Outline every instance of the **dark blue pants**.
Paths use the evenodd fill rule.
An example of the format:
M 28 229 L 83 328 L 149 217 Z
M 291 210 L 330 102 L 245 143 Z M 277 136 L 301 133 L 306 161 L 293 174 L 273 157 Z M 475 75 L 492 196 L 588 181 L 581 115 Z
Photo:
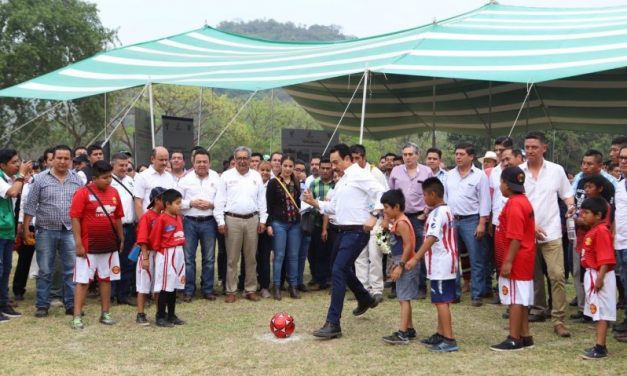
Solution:
M 335 257 L 332 268 L 332 289 L 331 302 L 327 316 L 327 321 L 334 324 L 339 325 L 347 286 L 355 295 L 358 302 L 366 302 L 371 299 L 370 295 L 356 276 L 353 268 L 356 259 L 367 244 L 371 235 L 363 231 L 357 230 L 353 231 L 340 232 L 334 246 Z
M 136 234 L 135 225 L 123 225 L 124 237 L 124 244 L 123 253 L 119 255 L 121 272 L 120 280 L 112 282 L 112 291 L 111 296 L 120 301 L 126 300 L 131 295 L 131 291 L 135 289 L 136 281 L 135 283 L 136 275 L 136 263 L 128 259 L 128 255 L 129 255 L 136 242 Z
M 416 215 L 411 215 L 409 218 L 413 228 L 415 235 L 416 242 L 415 247 L 415 251 L 419 250 L 423 243 L 423 235 L 424 231 L 425 221 L 418 219 Z M 427 274 L 426 270 L 426 266 L 424 256 L 420 261 L 418 272 L 416 276 L 418 285 L 419 291 L 426 292 L 427 287 L 426 278 Z

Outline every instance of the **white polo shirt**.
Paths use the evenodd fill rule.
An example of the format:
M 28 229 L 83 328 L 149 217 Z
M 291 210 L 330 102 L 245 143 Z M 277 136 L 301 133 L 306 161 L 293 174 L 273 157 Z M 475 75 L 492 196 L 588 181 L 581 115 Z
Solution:
M 213 170 L 209 170 L 207 176 L 201 179 L 194 171 L 187 173 L 179 182 L 178 189 L 183 196 L 182 203 L 183 214 L 186 216 L 196 217 L 201 216 L 209 216 L 213 215 L 213 209 L 202 210 L 197 208 L 192 208 L 190 204 L 192 200 L 200 199 L 208 201 L 215 204 L 215 199 L 220 179 L 218 173 Z
M 616 187 L 615 200 L 615 223 L 616 231 L 614 245 L 616 250 L 623 250 L 627 249 L 627 180 L 623 179 L 622 181 L 619 181 Z
M 526 162 L 519 166 L 524 172 L 526 176 L 524 185 L 526 194 L 533 207 L 534 211 L 536 225 L 543 229 L 546 234 L 545 239 L 537 242 L 544 243 L 562 238 L 562 231 L 560 214 L 558 202 L 558 197 L 563 200 L 568 198 L 573 197 L 573 191 L 564 170 L 560 165 L 544 160 L 543 164 L 538 175 L 537 179 L 534 179 L 530 171 Z
M 250 169 L 245 174 L 241 175 L 235 167 L 222 173 L 218 186 L 215 202 L 215 207 L 213 213 L 218 225 L 225 225 L 225 220 L 224 216 L 227 211 L 235 214 L 245 215 L 256 212 L 259 213 L 259 219 L 261 223 L 265 223 L 268 217 L 266 206 L 265 188 L 261 176 L 257 171 Z
M 338 225 L 364 225 L 370 217 L 370 212 L 375 209 L 380 210 L 383 206 L 380 201 L 381 197 L 384 192 L 384 188 L 374 177 L 370 172 L 361 168 L 355 163 L 345 170 L 341 179 L 336 183 L 331 201 L 318 201 L 320 211 L 324 214 L 335 214 Z
M 448 171 L 445 185 L 445 200 L 454 215 L 460 215 L 464 216 L 476 214 L 485 217 L 490 214 L 491 204 L 488 179 L 484 172 L 473 165 L 467 175 L 462 178 L 457 167 Z
M 160 187 L 167 189 L 172 189 L 176 187 L 176 182 L 170 173 L 166 171 L 160 174 L 151 165 L 148 169 L 136 175 L 135 182 L 134 197 L 143 199 L 142 207 L 145 212 L 150 202 L 150 193 L 153 188 Z
M 507 200 L 502 194 L 500 190 L 500 179 L 502 171 L 502 167 L 499 163 L 495 168 L 493 168 L 489 177 L 489 181 L 490 187 L 492 191 L 492 225 L 498 226 L 499 223 L 498 218 Z
M 136 222 L 135 210 L 134 203 L 134 199 L 132 195 L 127 191 L 127 188 L 130 192 L 134 192 L 134 180 L 130 176 L 126 175 L 122 180 L 116 176 L 112 179 L 111 186 L 116 189 L 121 199 L 124 212 L 124 216 L 122 219 L 122 224 L 131 224 Z M 115 179 L 121 180 L 119 184 Z

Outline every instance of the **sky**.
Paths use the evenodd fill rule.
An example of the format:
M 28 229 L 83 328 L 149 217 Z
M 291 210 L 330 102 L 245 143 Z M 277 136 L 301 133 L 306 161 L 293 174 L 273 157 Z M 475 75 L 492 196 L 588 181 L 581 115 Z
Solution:
M 489 0 L 289 0 L 111 0 L 88 0 L 98 6 L 101 21 L 105 27 L 118 30 L 119 44 L 123 46 L 178 34 L 199 28 L 204 25 L 215 26 L 222 21 L 265 19 L 274 19 L 280 22 L 291 22 L 302 25 L 337 25 L 341 27 L 344 34 L 360 37 L 366 37 L 405 29 L 448 18 L 480 7 L 486 4 Z M 532 7 L 594 7 L 627 5 L 627 0 L 507 0 L 498 2 L 504 5 L 518 5 Z

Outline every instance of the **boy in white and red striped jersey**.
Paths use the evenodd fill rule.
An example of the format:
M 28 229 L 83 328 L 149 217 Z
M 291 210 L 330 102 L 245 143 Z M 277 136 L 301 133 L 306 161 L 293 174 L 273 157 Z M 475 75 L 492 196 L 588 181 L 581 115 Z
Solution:
M 449 305 L 456 299 L 456 278 L 459 260 L 453 214 L 443 199 L 444 195 L 444 186 L 438 178 L 433 177 L 425 180 L 422 184 L 422 188 L 425 202 L 430 210 L 425 226 L 423 243 L 415 256 L 406 263 L 405 268 L 408 270 L 416 266 L 419 260 L 424 256 L 427 270 L 427 277 L 430 281 L 431 302 L 436 306 L 438 317 L 437 332 L 430 337 L 422 340 L 423 344 L 430 346 L 429 350 L 433 352 L 447 352 L 458 351 L 459 347 L 453 335 L 452 326 L 452 316 Z
M 528 316 L 528 308 L 533 305 L 534 295 L 533 281 L 535 261 L 535 232 L 536 228 L 533 208 L 524 191 L 525 173 L 519 167 L 513 166 L 503 170 L 501 174 L 500 190 L 503 196 L 508 199 L 499 216 L 499 223 L 495 233 L 495 252 L 497 268 L 499 272 L 499 297 L 502 304 L 509 305 L 509 336 L 502 342 L 489 348 L 494 351 L 515 351 L 533 347 L 533 338 L 529 335 Z

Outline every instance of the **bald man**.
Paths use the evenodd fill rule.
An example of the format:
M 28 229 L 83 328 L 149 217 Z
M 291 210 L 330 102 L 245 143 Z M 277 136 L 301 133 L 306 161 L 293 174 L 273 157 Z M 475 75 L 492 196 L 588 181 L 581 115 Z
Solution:
M 166 171 L 169 158 L 169 153 L 166 148 L 159 146 L 152 150 L 151 157 L 151 164 L 149 168 L 136 175 L 135 179 L 134 194 L 135 208 L 138 219 L 142 216 L 150 202 L 149 196 L 152 189 L 156 187 L 161 187 L 166 189 L 175 188 L 176 182 L 172 175 Z

